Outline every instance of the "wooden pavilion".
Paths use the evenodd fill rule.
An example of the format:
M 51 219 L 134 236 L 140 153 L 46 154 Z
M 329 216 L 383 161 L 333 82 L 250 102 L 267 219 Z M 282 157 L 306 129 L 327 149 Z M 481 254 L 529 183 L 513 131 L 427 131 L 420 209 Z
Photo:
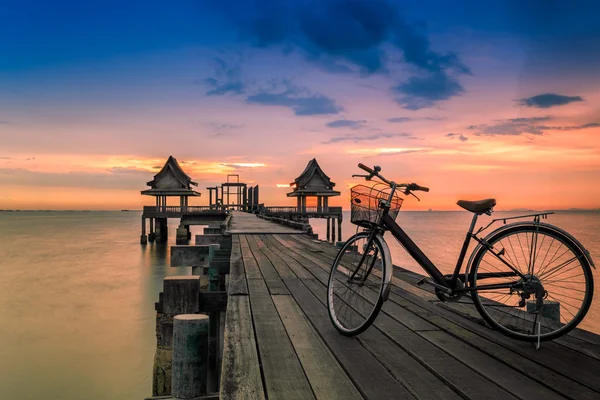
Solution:
M 331 239 L 335 243 L 336 231 L 336 220 L 337 226 L 338 237 L 341 241 L 342 207 L 329 207 L 329 198 L 333 196 L 339 196 L 340 192 L 333 189 L 336 184 L 323 172 L 315 157 L 309 162 L 303 172 L 290 185 L 294 190 L 286 195 L 289 197 L 296 197 L 297 201 L 296 212 L 290 214 L 300 215 L 302 219 L 308 220 L 309 217 L 314 218 L 327 218 L 327 239 Z M 307 207 L 307 198 L 316 197 L 317 203 L 316 207 Z
M 192 189 L 192 186 L 199 186 L 183 170 L 177 161 L 173 156 L 169 157 L 162 169 L 155 175 L 152 181 L 146 182 L 150 189 L 140 191 L 142 195 L 154 196 L 156 199 L 156 205 L 153 211 L 149 209 L 153 207 L 144 207 L 145 214 L 153 212 L 156 214 L 156 218 L 150 217 L 150 229 L 149 240 L 153 241 L 155 237 L 157 241 L 164 242 L 167 238 L 167 213 L 185 214 L 189 203 L 189 197 L 195 196 L 199 197 L 200 193 Z M 180 197 L 180 207 L 167 206 L 167 197 Z M 145 226 L 145 221 L 146 215 L 142 215 L 142 235 L 141 242 L 146 243 Z M 189 226 L 185 226 L 185 235 L 188 239 L 190 235 Z M 156 234 L 154 231 L 154 220 L 156 220 Z M 178 237 L 180 233 L 178 229 Z
M 317 162 L 314 157 L 308 164 L 304 171 L 289 185 L 294 188 L 292 192 L 286 194 L 289 197 L 297 197 L 297 206 L 298 212 L 307 213 L 307 197 L 316 197 L 317 201 L 316 212 L 327 212 L 328 208 L 328 198 L 334 196 L 339 196 L 341 192 L 333 190 L 335 184 L 323 171 Z

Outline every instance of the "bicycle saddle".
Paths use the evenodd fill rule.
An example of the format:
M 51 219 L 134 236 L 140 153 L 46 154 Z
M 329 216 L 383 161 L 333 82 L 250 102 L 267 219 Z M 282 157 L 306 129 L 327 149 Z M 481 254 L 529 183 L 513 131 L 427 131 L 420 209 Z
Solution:
M 471 212 L 480 214 L 487 211 L 496 205 L 496 199 L 485 199 L 483 200 L 475 201 L 459 200 L 456 204 L 464 209 Z

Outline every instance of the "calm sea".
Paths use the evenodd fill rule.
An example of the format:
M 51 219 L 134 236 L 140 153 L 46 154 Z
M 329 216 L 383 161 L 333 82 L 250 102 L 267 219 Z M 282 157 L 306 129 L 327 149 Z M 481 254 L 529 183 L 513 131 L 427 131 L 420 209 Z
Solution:
M 140 399 L 151 395 L 151 378 L 155 344 L 155 304 L 165 275 L 189 275 L 189 268 L 169 268 L 169 245 L 139 245 L 140 214 L 136 212 L 1 212 L 0 217 L 0 321 L 0 399 L 13 399 Z M 467 212 L 403 212 L 397 219 L 435 264 L 447 273 L 452 270 L 471 216 Z M 562 212 L 550 217 L 548 221 L 564 228 L 577 237 L 600 264 L 600 212 Z M 407 257 L 393 238 L 389 238 L 394 263 L 419 272 L 419 267 Z M 600 301 L 598 296 L 591 310 L 581 326 L 600 333 Z M 310 220 L 315 232 L 325 239 L 325 220 Z M 355 231 L 346 214 L 343 226 L 344 239 Z M 170 222 L 170 240 L 174 242 L 176 221 Z M 495 217 L 514 214 L 496 212 Z

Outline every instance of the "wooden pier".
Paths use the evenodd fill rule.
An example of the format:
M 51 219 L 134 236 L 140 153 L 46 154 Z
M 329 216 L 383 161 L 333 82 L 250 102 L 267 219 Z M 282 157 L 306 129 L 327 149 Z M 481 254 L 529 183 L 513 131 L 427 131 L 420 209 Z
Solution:
M 420 275 L 396 267 L 390 296 L 371 328 L 356 337 L 344 337 L 336 331 L 328 317 L 326 292 L 329 269 L 338 249 L 330 244 L 312 239 L 305 233 L 242 213 L 233 213 L 230 225 L 231 243 L 226 312 L 223 334 L 219 392 L 221 399 L 518 399 L 600 399 L 600 336 L 578 329 L 558 340 L 543 343 L 538 351 L 533 344 L 515 341 L 487 327 L 472 304 L 441 303 L 431 291 L 415 286 Z

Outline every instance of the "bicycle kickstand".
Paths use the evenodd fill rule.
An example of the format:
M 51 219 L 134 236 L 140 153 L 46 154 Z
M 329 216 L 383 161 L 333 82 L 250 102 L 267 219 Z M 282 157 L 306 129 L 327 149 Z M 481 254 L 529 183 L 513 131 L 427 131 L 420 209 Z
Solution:
M 541 346 L 540 336 L 541 334 L 541 324 L 539 320 L 537 322 L 537 341 L 535 345 L 537 351 Z

